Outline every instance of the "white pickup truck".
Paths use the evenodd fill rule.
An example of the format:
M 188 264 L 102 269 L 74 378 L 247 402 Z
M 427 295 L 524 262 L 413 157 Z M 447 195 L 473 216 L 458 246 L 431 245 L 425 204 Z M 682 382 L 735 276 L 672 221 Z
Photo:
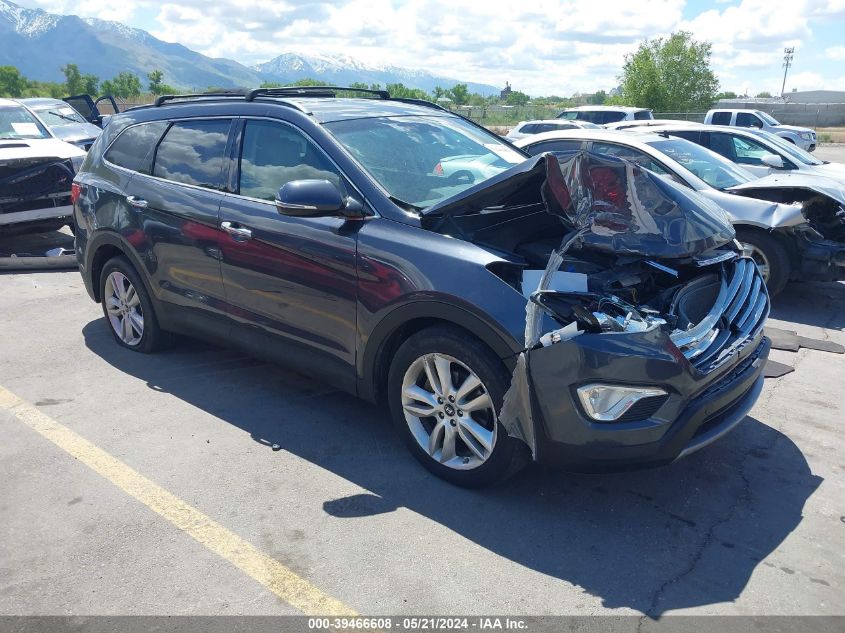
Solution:
M 816 133 L 812 129 L 780 124 L 775 118 L 763 111 L 747 109 L 714 109 L 707 112 L 704 122 L 706 124 L 753 128 L 760 129 L 777 135 L 811 153 L 816 147 Z

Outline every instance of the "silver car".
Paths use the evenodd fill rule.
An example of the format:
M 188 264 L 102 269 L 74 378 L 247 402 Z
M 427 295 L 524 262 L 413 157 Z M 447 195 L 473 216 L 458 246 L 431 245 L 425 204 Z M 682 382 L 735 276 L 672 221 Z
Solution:
M 833 178 L 845 182 L 845 165 L 822 160 L 818 158 L 776 135 L 763 131 L 751 129 L 734 129 L 721 126 L 673 123 L 649 131 L 668 134 L 689 140 L 711 150 L 736 163 L 757 177 L 762 177 L 770 174 L 788 172 Z
M 52 137 L 68 142 L 87 151 L 101 132 L 100 128 L 86 121 L 83 116 L 67 103 L 59 99 L 45 98 L 26 98 L 16 100 L 26 107 L 47 129 Z
M 540 120 L 522 121 L 512 128 L 505 138 L 508 140 L 513 141 L 532 135 L 545 132 L 573 129 L 596 129 L 602 127 L 587 121 L 556 119 L 549 119 L 547 120 Z
M 785 174 L 757 179 L 739 166 L 692 142 L 663 133 L 646 132 L 638 133 L 597 130 L 575 130 L 541 134 L 516 141 L 515 145 L 533 155 L 548 152 L 563 154 L 584 150 L 623 158 L 689 187 L 722 207 L 730 216 L 740 240 L 757 263 L 772 295 L 778 294 L 789 280 L 845 280 L 845 219 L 840 209 L 830 208 L 815 197 L 793 200 L 789 196 L 815 186 L 817 192 L 836 182 L 827 179 Z M 845 204 L 845 191 L 840 191 L 841 204 Z

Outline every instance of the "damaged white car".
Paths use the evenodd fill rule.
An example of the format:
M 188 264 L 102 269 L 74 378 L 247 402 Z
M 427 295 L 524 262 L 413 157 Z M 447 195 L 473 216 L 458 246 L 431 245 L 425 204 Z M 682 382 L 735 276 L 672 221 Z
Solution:
M 790 280 L 831 281 L 845 279 L 845 192 L 837 182 L 826 178 L 787 173 L 756 179 L 740 167 L 709 150 L 666 132 L 622 132 L 579 130 L 544 133 L 519 140 L 515 144 L 533 155 L 549 152 L 564 154 L 583 149 L 632 161 L 658 174 L 687 186 L 719 205 L 728 213 L 748 254 L 757 262 L 771 295 L 778 294 Z
M 47 231 L 57 229 L 72 223 L 72 181 L 85 157 L 85 151 L 73 145 L 51 137 L 41 122 L 19 103 L 0 98 L 0 235 Z

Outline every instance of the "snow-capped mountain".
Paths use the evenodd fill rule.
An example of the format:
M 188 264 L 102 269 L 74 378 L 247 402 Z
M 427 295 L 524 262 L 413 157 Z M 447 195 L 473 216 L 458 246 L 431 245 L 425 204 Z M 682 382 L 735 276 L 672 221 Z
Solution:
M 424 70 L 414 70 L 387 65 L 375 66 L 342 54 L 307 55 L 286 52 L 268 62 L 249 68 L 233 60 L 210 58 L 181 45 L 162 41 L 145 31 L 112 21 L 49 13 L 41 9 L 24 8 L 8 0 L 0 0 L 0 66 L 15 65 L 27 78 L 44 81 L 63 81 L 61 67 L 68 63 L 76 63 L 81 71 L 106 79 L 125 71 L 137 74 L 145 85 L 147 72 L 157 69 L 162 70 L 165 84 L 187 89 L 255 87 L 263 81 L 290 82 L 306 78 L 313 78 L 340 85 L 358 82 L 386 84 L 399 83 L 431 91 L 437 85 L 447 89 L 460 81 L 436 76 Z M 490 94 L 498 90 L 492 86 L 468 83 L 470 91 Z
M 320 55 L 286 52 L 269 61 L 252 67 L 269 81 L 288 82 L 306 78 L 318 79 L 336 85 L 348 85 L 355 82 L 361 82 L 369 84 L 377 83 L 383 87 L 390 83 L 402 83 L 407 86 L 421 88 L 430 92 L 436 85 L 447 89 L 458 83 L 465 83 L 456 79 L 435 75 L 425 70 L 404 68 L 387 64 L 369 64 L 344 54 L 324 54 Z M 499 89 L 490 85 L 466 82 L 470 91 L 486 95 L 498 93 Z

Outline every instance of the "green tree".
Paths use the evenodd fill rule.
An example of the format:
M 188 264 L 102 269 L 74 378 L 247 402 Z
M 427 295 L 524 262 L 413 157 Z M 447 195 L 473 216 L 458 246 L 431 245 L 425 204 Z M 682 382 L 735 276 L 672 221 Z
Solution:
M 422 89 L 406 87 L 403 83 L 387 83 L 386 89 L 392 97 L 420 99 L 429 100 L 430 98 L 428 94 Z
M 102 82 L 102 90 L 104 94 L 110 94 L 117 97 L 124 98 L 138 97 L 141 93 L 141 83 L 139 78 L 132 73 L 123 71 L 114 78 Z
M 457 84 L 447 91 L 446 96 L 451 99 L 454 104 L 458 105 L 462 105 L 467 103 L 469 99 L 469 92 L 466 84 Z
M 719 93 L 715 96 L 715 100 L 726 99 L 737 99 L 737 94 L 732 91 L 725 91 Z
M 99 78 L 92 74 L 82 74 L 82 87 L 84 93 L 90 95 L 95 96 L 98 94 L 99 82 Z M 72 95 L 76 93 L 74 93 L 68 93 Z
M 530 100 L 529 95 L 519 91 L 513 90 L 507 95 L 506 104 L 510 105 L 521 106 L 527 104 Z
M 147 74 L 147 78 L 149 82 L 148 87 L 151 94 L 158 95 L 163 94 L 162 88 L 163 72 L 157 69 Z
M 76 95 L 82 93 L 84 89 L 84 84 L 83 77 L 77 65 L 69 63 L 60 68 L 65 77 L 65 81 L 66 89 L 69 95 Z
M 19 97 L 23 96 L 29 85 L 29 83 L 16 67 L 12 66 L 0 66 L 0 96 L 11 97 Z
M 758 98 L 772 98 L 772 94 L 768 91 L 764 91 L 759 93 L 755 96 Z
M 680 31 L 668 37 L 643 41 L 635 53 L 626 56 L 620 81 L 624 100 L 628 105 L 651 108 L 658 112 L 685 112 L 708 109 L 714 102 L 719 83 L 710 66 L 712 44 L 694 40 L 691 33 Z
M 432 99 L 435 101 L 442 98 L 449 98 L 445 89 L 439 86 L 435 86 L 432 92 Z
M 591 101 L 592 105 L 600 105 L 604 104 L 607 98 L 607 93 L 603 90 L 599 90 L 592 96 Z

